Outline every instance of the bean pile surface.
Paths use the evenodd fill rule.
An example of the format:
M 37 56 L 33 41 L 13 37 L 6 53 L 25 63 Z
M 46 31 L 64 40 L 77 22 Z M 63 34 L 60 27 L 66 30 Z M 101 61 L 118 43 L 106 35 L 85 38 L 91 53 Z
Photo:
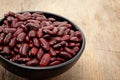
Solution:
M 23 65 L 30 66 L 38 67 L 51 66 L 59 64 L 67 61 L 75 56 L 80 49 L 82 38 L 81 32 L 79 31 L 74 30 L 72 25 L 66 21 L 59 21 L 51 16 L 52 17 L 46 17 L 43 13 L 39 12 L 35 12 L 31 13 L 29 12 L 25 12 L 21 14 L 12 12 L 8 12 L 8 13 L 4 15 L 4 19 L 0 26 L 0 55 L 1 55 L 7 59 L 8 59 L 13 62 Z

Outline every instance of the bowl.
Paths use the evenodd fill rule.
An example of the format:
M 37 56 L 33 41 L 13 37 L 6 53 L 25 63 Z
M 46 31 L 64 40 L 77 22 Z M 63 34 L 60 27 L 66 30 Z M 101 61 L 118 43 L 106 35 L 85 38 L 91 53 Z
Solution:
M 13 73 L 19 76 L 30 79 L 35 79 L 33 80 L 37 79 L 41 79 L 53 77 L 61 74 L 70 69 L 78 60 L 83 52 L 83 51 L 85 47 L 85 37 L 83 33 L 79 27 L 69 20 L 61 16 L 51 13 L 46 12 L 42 12 L 47 17 L 52 17 L 59 21 L 68 21 L 69 24 L 70 22 L 75 30 L 79 30 L 82 34 L 82 37 L 81 46 L 80 46 L 81 48 L 75 56 L 71 59 L 65 62 L 54 66 L 42 67 L 35 67 L 25 66 L 12 62 L 0 55 L 0 63 L 4 68 Z M 26 11 L 31 13 L 36 12 L 40 12 L 42 11 Z M 5 18 L 1 19 L 0 24 L 2 24 L 2 23 L 4 19 Z M 18 12 L 21 13 L 25 13 L 23 12 Z

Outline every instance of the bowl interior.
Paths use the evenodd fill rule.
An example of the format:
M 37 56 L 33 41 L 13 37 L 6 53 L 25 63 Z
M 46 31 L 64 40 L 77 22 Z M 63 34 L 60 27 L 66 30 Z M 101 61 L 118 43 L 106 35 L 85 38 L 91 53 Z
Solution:
M 52 13 L 46 12 L 42 12 L 47 18 L 49 17 L 53 17 L 54 18 L 58 21 L 68 21 L 68 23 L 72 24 L 73 28 L 71 29 L 76 30 L 77 30 L 81 32 L 82 34 L 82 39 L 80 49 L 78 53 L 72 58 L 69 60 L 65 62 L 54 66 L 42 67 L 35 67 L 25 66 L 12 62 L 0 55 L 0 59 L 1 58 L 9 63 L 14 65 L 18 67 L 29 69 L 39 70 L 44 69 L 42 70 L 46 69 L 50 69 L 57 68 L 67 65 L 71 63 L 75 60 L 79 58 L 83 51 L 85 47 L 85 37 L 83 33 L 79 27 L 69 20 L 63 17 Z M 5 18 L 1 19 L 0 24 L 1 26 L 2 24 L 4 20 L 4 19 Z M 41 11 L 26 11 L 31 13 L 35 12 L 39 12 Z M 23 12 L 18 12 L 21 13 L 25 13 Z

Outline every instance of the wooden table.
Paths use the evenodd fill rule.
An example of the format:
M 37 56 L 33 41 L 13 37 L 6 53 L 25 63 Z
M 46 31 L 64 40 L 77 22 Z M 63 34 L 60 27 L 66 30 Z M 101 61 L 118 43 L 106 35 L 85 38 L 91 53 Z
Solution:
M 75 65 L 74 67 L 73 67 L 68 71 L 61 75 L 47 80 L 120 80 L 120 0 L 0 0 L 0 18 L 2 18 L 4 13 L 8 12 L 9 11 L 19 12 L 22 11 L 28 11 L 32 10 L 45 11 L 55 13 L 65 17 L 69 19 L 79 26 L 83 31 L 86 37 L 86 47 L 84 52 L 83 53 L 83 54 L 79 60 Z M 26 80 L 13 74 L 4 69 L 1 65 L 0 68 L 0 80 Z

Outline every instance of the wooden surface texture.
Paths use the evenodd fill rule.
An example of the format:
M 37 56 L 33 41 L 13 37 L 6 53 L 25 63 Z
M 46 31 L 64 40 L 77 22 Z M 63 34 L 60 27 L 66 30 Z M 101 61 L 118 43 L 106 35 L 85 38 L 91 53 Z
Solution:
M 65 17 L 69 19 L 79 26 L 83 31 L 85 35 L 86 39 L 86 47 L 81 57 L 74 67 L 73 67 L 68 71 L 61 75 L 53 78 L 47 79 L 45 80 L 120 80 L 120 0 L 0 0 L 0 18 L 2 18 L 4 14 L 5 13 L 9 11 L 19 12 L 22 11 L 45 11 L 54 13 Z M 11 73 L 6 70 L 1 66 L 0 67 L 0 80 L 26 80 Z

